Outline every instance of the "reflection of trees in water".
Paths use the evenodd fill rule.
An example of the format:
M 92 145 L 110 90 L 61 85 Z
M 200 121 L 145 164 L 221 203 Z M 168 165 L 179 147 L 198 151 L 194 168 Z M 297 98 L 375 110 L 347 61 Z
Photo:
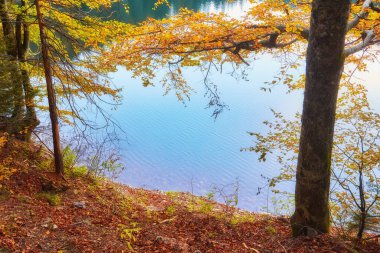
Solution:
M 10 33 L 7 36 L 8 41 L 2 37 L 0 39 L 0 132 L 7 132 L 23 140 L 30 140 L 31 132 L 39 123 L 36 114 L 34 100 L 36 94 L 30 82 L 29 74 L 25 66 L 25 57 L 22 52 L 21 46 L 17 48 L 19 54 L 15 55 L 15 51 L 11 51 L 10 48 L 15 45 L 14 29 L 9 29 Z
M 19 81 L 18 74 L 17 76 L 18 71 L 17 67 L 16 62 L 5 59 L 0 59 L 0 97 L 1 101 L 0 106 L 0 118 L 4 119 L 5 118 L 11 118 L 15 110 L 15 101 L 19 100 L 18 93 L 18 89 L 14 83 Z
M 124 22 L 131 23 L 138 23 L 145 20 L 149 17 L 158 19 L 166 17 L 170 14 L 178 13 L 179 9 L 184 7 L 196 11 L 208 11 L 211 4 L 217 9 L 224 11 L 227 7 L 242 3 L 248 0 L 238 0 L 231 3 L 226 0 L 169 0 L 170 7 L 164 5 L 159 7 L 155 10 L 153 10 L 156 0 L 125 0 L 123 1 L 129 8 L 129 12 L 127 15 L 125 12 L 122 3 L 116 3 L 110 13 L 109 11 L 102 13 L 102 16 L 110 16 Z

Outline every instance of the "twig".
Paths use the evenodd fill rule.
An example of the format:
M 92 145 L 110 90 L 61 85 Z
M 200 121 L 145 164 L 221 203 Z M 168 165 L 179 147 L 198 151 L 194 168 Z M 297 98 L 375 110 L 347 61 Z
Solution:
M 243 245 L 245 248 L 257 253 L 259 253 L 261 252 L 256 249 L 251 247 L 248 247 L 243 241 Z

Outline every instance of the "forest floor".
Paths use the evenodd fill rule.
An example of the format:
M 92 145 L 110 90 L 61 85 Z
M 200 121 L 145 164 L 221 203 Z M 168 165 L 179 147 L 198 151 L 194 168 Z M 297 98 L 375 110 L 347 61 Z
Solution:
M 228 252 L 350 252 L 380 252 L 380 245 L 378 241 L 372 240 L 360 246 L 335 234 L 293 238 L 288 217 L 273 216 L 268 214 L 256 214 L 237 209 L 186 193 L 153 191 L 133 188 L 103 179 L 95 179 L 77 171 L 72 171 L 62 179 L 46 168 L 47 161 L 52 159 L 47 155 L 42 155 L 41 149 L 36 145 L 28 145 L 15 141 L 8 141 L 0 151 L 0 252 L 161 252 L 184 252 L 198 253 L 215 252 L 219 253 Z

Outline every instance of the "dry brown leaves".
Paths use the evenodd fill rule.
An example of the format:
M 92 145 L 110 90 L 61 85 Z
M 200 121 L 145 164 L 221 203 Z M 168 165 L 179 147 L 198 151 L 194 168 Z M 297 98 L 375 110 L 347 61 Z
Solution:
M 8 180 L 0 182 L 1 186 L 9 193 L 4 198 L 0 198 L 0 252 L 131 252 L 130 247 L 136 252 L 189 252 L 194 253 L 219 252 L 324 252 L 380 252 L 380 245 L 376 241 L 362 245 L 360 249 L 336 236 L 323 235 L 312 237 L 292 238 L 288 219 L 268 215 L 250 214 L 236 210 L 231 213 L 223 213 L 223 205 L 184 193 L 178 193 L 174 196 L 160 192 L 132 188 L 107 181 L 97 181 L 90 178 L 62 179 L 49 172 L 43 171 L 29 164 L 35 164 L 26 160 L 23 167 Z M 38 197 L 46 182 L 50 182 L 61 201 L 57 206 L 52 206 L 45 199 Z M 194 198 L 199 203 L 212 206 L 212 211 L 203 211 L 194 207 Z M 251 218 L 235 223 L 231 222 L 233 215 L 241 214 Z M 74 207 L 73 202 L 85 202 L 85 208 Z M 21 161 L 15 155 L 14 160 Z M 29 152 L 37 151 L 34 147 Z

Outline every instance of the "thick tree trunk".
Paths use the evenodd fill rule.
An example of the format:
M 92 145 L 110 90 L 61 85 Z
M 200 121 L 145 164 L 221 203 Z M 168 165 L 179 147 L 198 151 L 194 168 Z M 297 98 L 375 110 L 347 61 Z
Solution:
M 64 171 L 63 163 L 63 159 L 60 144 L 60 138 L 58 116 L 56 102 L 55 93 L 53 85 L 52 72 L 48 50 L 46 35 L 44 31 L 44 27 L 41 10 L 40 9 L 40 5 L 39 0 L 35 0 L 35 4 L 37 13 L 37 17 L 39 26 L 41 43 L 41 48 L 44 68 L 47 88 L 49 108 L 49 112 L 50 116 L 52 129 L 54 150 L 55 168 L 56 173 L 63 175 Z
M 304 99 L 299 153 L 296 178 L 296 199 L 295 212 L 292 218 L 293 235 L 309 235 L 329 232 L 330 224 L 329 199 L 331 157 L 333 140 L 336 106 L 338 90 L 344 63 L 344 57 L 343 53 L 346 30 L 351 2 L 350 0 L 313 0 L 312 7 L 310 33 L 307 54 L 306 81 Z

